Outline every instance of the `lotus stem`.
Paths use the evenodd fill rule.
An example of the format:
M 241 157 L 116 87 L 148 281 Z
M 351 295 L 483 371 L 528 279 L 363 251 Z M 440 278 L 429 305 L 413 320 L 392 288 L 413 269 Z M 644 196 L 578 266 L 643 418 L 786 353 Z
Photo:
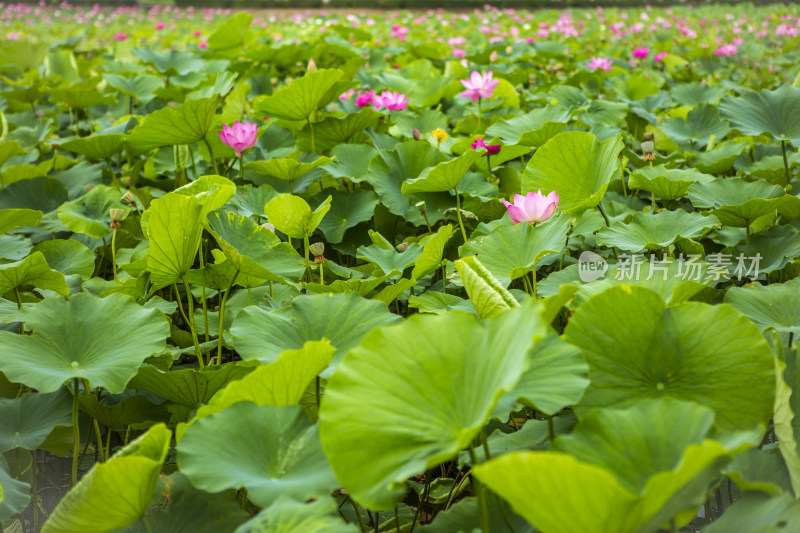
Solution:
M 307 122 L 309 126 L 310 132 L 311 153 L 316 153 L 315 144 L 315 140 L 313 124 L 310 119 L 310 115 L 307 119 Z
M 113 278 L 114 281 L 117 281 L 117 269 L 116 260 L 115 243 L 117 230 L 115 227 L 112 232 L 111 247 L 112 260 Z
M 80 430 L 78 420 L 78 412 L 80 385 L 80 378 L 73 378 L 73 397 L 72 414 L 73 436 L 74 440 L 73 449 L 73 455 L 71 477 L 71 483 L 73 487 L 78 484 L 78 465 L 80 450 Z
M 243 155 L 240 154 L 239 159 L 239 179 L 243 181 L 244 179 L 243 160 Z
M 204 142 L 209 152 L 210 158 L 211 159 L 214 172 L 215 175 L 219 175 L 217 164 L 212 147 L 208 140 L 204 138 Z
M 532 283 L 532 289 L 533 293 L 532 294 L 535 300 L 538 298 L 537 293 L 537 288 L 536 273 L 535 264 L 531 271 Z
M 454 187 L 453 190 L 455 194 L 456 198 L 457 206 L 457 217 L 462 234 L 463 239 L 466 244 L 467 241 L 467 235 L 464 226 L 461 213 L 461 203 L 459 194 L 456 187 Z
M 208 310 L 206 294 L 204 286 L 201 286 L 201 302 L 203 310 L 204 329 L 204 333 L 205 343 L 209 342 L 209 333 Z M 199 250 L 198 254 L 200 267 L 201 269 L 205 268 L 205 264 L 203 250 L 203 241 L 202 236 L 200 240 Z
M 478 501 L 479 521 L 482 533 L 490 533 L 486 496 L 483 489 L 482 483 L 473 477 L 473 490 Z M 477 456 L 471 443 L 468 449 L 471 461 L 473 466 L 478 464 Z
M 482 119 L 482 98 L 479 97 L 478 102 L 478 121 L 476 131 L 480 131 Z
M 312 279 L 310 263 L 309 240 L 308 236 L 305 232 L 303 236 L 304 242 L 304 247 L 305 263 L 306 275 L 309 282 L 313 281 Z
M 786 185 L 790 185 L 791 177 L 790 179 L 790 174 L 787 157 L 786 148 L 786 144 L 785 140 L 781 140 L 781 144 L 782 154 L 785 171 Z
M 205 364 L 203 358 L 202 350 L 200 346 L 194 319 L 194 302 L 190 287 L 184 275 L 182 279 L 185 289 L 187 300 L 189 315 L 189 324 L 194 345 L 195 345 L 195 350 L 200 368 L 204 368 Z
M 548 428 L 548 434 L 550 442 L 552 443 L 555 437 L 554 426 L 553 418 L 552 416 L 548 416 L 547 420 Z
M 225 304 L 234 283 L 240 271 L 237 269 L 221 298 L 219 310 L 218 338 L 217 347 L 217 359 L 216 364 L 217 366 L 221 365 L 221 356 L 223 340 L 224 318 Z

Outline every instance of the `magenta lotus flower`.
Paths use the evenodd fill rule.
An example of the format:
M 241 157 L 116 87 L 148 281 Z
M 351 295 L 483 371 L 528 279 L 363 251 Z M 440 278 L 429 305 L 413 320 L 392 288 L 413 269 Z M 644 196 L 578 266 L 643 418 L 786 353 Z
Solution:
M 587 66 L 594 71 L 600 69 L 606 72 L 611 71 L 613 65 L 612 61 L 608 58 L 602 57 L 592 57 Z
M 236 121 L 233 126 L 224 125 L 223 130 L 219 131 L 222 142 L 235 150 L 237 159 L 241 157 L 241 152 L 252 147 L 256 144 L 258 130 L 257 129 L 257 124 L 248 122 L 243 123 Z
M 738 47 L 734 44 L 728 43 L 723 45 L 719 48 L 714 51 L 714 54 L 718 56 L 731 57 L 738 53 Z
M 349 99 L 353 96 L 357 94 L 356 88 L 355 90 L 351 88 L 343 93 L 339 96 L 339 100 L 343 102 Z
M 129 36 L 125 33 L 118 33 L 113 36 L 115 40 L 122 41 L 126 40 L 128 37 Z
M 393 91 L 383 91 L 380 96 L 374 99 L 375 104 L 380 107 L 384 107 L 388 110 L 393 111 L 405 110 L 409 101 L 405 94 L 400 93 Z
M 663 59 L 669 54 L 666 52 L 660 52 L 654 56 L 654 60 L 657 62 L 663 62 Z
M 363 93 L 358 96 L 354 102 L 356 106 L 362 108 L 368 106 L 372 104 L 376 101 L 377 96 L 375 91 L 370 90 Z
M 501 149 L 503 145 L 486 145 L 484 139 L 478 138 L 472 143 L 471 147 L 475 150 L 482 148 L 486 150 L 486 155 L 494 155 L 498 153 Z
M 650 52 L 648 48 L 644 47 L 636 47 L 631 53 L 633 57 L 639 59 L 646 58 L 649 54 Z
M 468 80 L 460 80 L 460 82 L 467 90 L 462 92 L 459 96 L 473 99 L 473 103 L 477 103 L 480 98 L 491 98 L 494 91 L 500 80 L 493 80 L 493 72 L 489 71 L 482 74 L 476 71 L 472 71 Z
M 545 197 L 539 189 L 538 193 L 530 192 L 525 196 L 515 194 L 513 204 L 504 200 L 502 202 L 506 207 L 509 213 L 509 217 L 514 224 L 525 222 L 532 224 L 543 222 L 551 218 L 557 209 L 560 196 L 554 190 Z
M 155 29 L 158 30 L 162 30 L 166 27 L 165 24 L 160 22 L 155 25 Z

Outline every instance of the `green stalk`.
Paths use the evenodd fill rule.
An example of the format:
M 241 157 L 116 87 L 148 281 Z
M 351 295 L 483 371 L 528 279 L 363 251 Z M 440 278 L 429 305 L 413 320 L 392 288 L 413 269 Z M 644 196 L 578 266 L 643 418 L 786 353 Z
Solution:
M 307 234 L 304 234 L 303 238 L 304 240 L 304 245 L 305 265 L 307 278 L 310 283 L 312 280 L 311 269 L 310 264 L 309 239 Z
M 223 339 L 224 318 L 225 304 L 234 283 L 239 273 L 238 268 L 233 277 L 225 290 L 220 303 L 219 312 L 219 324 L 217 350 L 217 360 L 216 364 L 217 366 L 221 365 L 221 355 Z
M 184 285 L 187 298 L 189 317 L 189 323 L 192 337 L 195 347 L 197 357 L 200 368 L 203 368 L 205 365 L 202 352 L 200 346 L 194 319 L 194 306 L 193 297 L 188 283 L 184 275 L 182 279 Z
M 243 155 L 240 154 L 239 159 L 239 179 L 243 181 L 244 177 L 243 164 Z
M 204 328 L 204 332 L 205 342 L 209 342 L 209 334 L 208 309 L 206 296 L 205 287 L 201 286 L 201 300 L 203 311 Z M 199 248 L 199 262 L 201 269 L 205 269 L 203 250 L 203 240 L 201 237 Z
M 473 489 L 478 502 L 479 520 L 482 533 L 490 533 L 488 511 L 487 503 L 483 488 L 482 483 L 473 477 Z M 477 457 L 474 450 L 474 448 L 471 443 L 468 450 L 473 465 L 478 465 Z
M 537 286 L 536 275 L 535 264 L 534 266 L 531 273 L 532 279 L 532 294 L 535 300 L 536 298 L 537 300 Z
M 790 185 L 791 177 L 790 179 L 790 174 L 787 157 L 786 148 L 786 144 L 785 140 L 781 140 L 781 145 L 783 161 L 785 169 L 786 185 Z
M 113 276 L 113 280 L 117 282 L 117 269 L 116 260 L 115 245 L 115 241 L 117 230 L 115 227 L 112 232 L 111 247 L 112 260 Z
M 312 153 L 316 153 L 315 146 L 315 138 L 313 124 L 310 120 L 310 116 L 306 119 L 310 129 L 310 133 L 311 151 Z
M 212 147 L 206 138 L 203 139 L 208 149 L 214 172 L 215 175 L 219 175 L 217 164 Z
M 462 218 L 461 213 L 461 206 L 460 197 L 456 187 L 453 188 L 456 197 L 457 205 L 457 216 L 463 239 L 466 244 L 467 241 L 467 235 L 464 227 Z
M 319 270 L 320 284 L 323 285 L 324 285 L 324 269 L 323 267 L 324 263 L 320 263 L 319 266 Z
M 550 442 L 553 442 L 555 436 L 553 418 L 552 416 L 548 416 L 547 420 L 548 428 L 548 434 Z
M 480 131 L 482 119 L 482 98 L 479 97 L 478 104 L 478 122 L 477 126 L 476 131 Z
M 71 479 L 71 483 L 73 487 L 78 484 L 78 463 L 80 451 L 80 430 L 78 420 L 78 412 L 80 385 L 80 378 L 73 378 L 73 397 L 72 414 L 73 436 L 74 440 Z

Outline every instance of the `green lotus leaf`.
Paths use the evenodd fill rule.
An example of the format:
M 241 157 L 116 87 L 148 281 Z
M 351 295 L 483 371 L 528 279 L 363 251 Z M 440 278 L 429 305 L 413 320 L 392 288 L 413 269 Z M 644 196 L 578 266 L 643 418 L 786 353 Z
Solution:
M 785 194 L 782 188 L 764 181 L 747 182 L 739 178 L 720 179 L 707 183 L 696 183 L 690 186 L 688 196 L 693 205 L 700 208 L 707 209 L 725 226 L 746 227 L 758 218 L 773 212 L 782 205 Z
M 175 50 L 169 50 L 160 54 L 151 48 L 133 49 L 131 53 L 145 64 L 152 65 L 156 71 L 162 75 L 170 77 L 178 75 L 186 75 L 201 69 L 204 65 L 205 61 L 195 54 L 183 51 Z
M 321 374 L 328 378 L 346 353 L 360 342 L 363 337 L 374 328 L 394 323 L 401 319 L 390 313 L 382 303 L 366 300 L 353 293 L 337 294 L 319 294 L 299 296 L 293 300 L 290 306 L 270 311 L 255 306 L 247 307 L 238 313 L 231 328 L 237 352 L 244 360 L 257 359 L 263 363 L 272 363 L 286 349 L 302 349 L 306 342 L 327 339 L 336 349 L 330 368 Z
M 463 283 L 470 300 L 478 314 L 482 318 L 490 318 L 519 305 L 517 301 L 506 289 L 483 265 L 476 256 L 468 256 L 455 261 L 455 266 Z
M 800 146 L 800 94 L 800 90 L 788 84 L 784 84 L 773 92 L 765 89 L 759 92 L 749 91 L 738 97 L 729 96 L 722 99 L 719 104 L 720 113 L 731 122 L 733 126 L 746 135 L 756 136 L 768 132 L 774 139 L 790 141 L 794 146 Z
M 593 408 L 630 405 L 646 398 L 667 396 L 696 402 L 715 409 L 717 426 L 722 429 L 749 429 L 770 420 L 774 396 L 774 359 L 770 349 L 757 327 L 744 316 L 729 306 L 689 302 L 667 308 L 663 299 L 655 292 L 637 286 L 621 286 L 611 288 L 589 299 L 579 307 L 565 331 L 565 341 L 581 348 L 590 368 L 591 384 L 576 411 L 581 414 Z
M 479 506 L 476 497 L 469 497 L 452 504 L 448 510 L 437 513 L 433 522 L 422 526 L 421 531 L 425 533 L 473 533 L 480 530 Z M 524 518 L 513 512 L 507 503 L 498 497 L 488 498 L 487 509 L 490 531 L 494 533 L 534 533 L 534 529 Z M 525 427 L 533 424 L 529 421 Z M 513 529 L 509 529 L 509 523 Z
M 705 83 L 694 82 L 696 83 L 686 83 L 674 86 L 670 90 L 671 97 L 682 105 L 693 107 L 702 104 L 714 104 L 718 102 L 721 97 L 727 94 L 727 90 L 723 87 L 719 85 L 711 86 Z
M 198 178 L 190 183 L 176 189 L 172 192 L 183 195 L 192 196 L 198 199 L 202 207 L 201 215 L 202 221 L 206 221 L 206 216 L 213 211 L 221 208 L 236 194 L 236 185 L 230 180 L 224 177 L 215 175 L 206 175 Z
M 170 413 L 165 405 L 157 405 L 153 403 L 144 396 L 130 396 L 112 404 L 98 400 L 96 396 L 89 394 L 79 396 L 80 410 L 93 418 L 107 428 L 123 428 L 134 423 L 149 422 L 170 422 Z
M 763 493 L 747 492 L 725 511 L 724 515 L 704 528 L 704 533 L 770 533 L 782 531 L 790 531 L 800 527 L 800 504 L 789 494 L 772 497 Z
M 445 246 L 453 231 L 453 226 L 449 225 L 442 225 L 435 234 L 421 241 L 423 245 L 423 253 L 416 259 L 414 268 L 411 275 L 412 279 L 419 280 L 424 276 L 438 268 L 442 261 Z
M 561 252 L 565 245 L 569 228 L 569 216 L 563 214 L 535 227 L 526 223 L 499 226 L 488 235 L 473 237 L 464 244 L 460 251 L 462 256 L 469 254 L 475 254 L 488 271 L 506 287 L 514 280 L 530 272 L 541 259 L 550 254 Z
M 404 251 L 399 252 L 393 248 L 385 249 L 378 245 L 364 246 L 360 247 L 357 252 L 357 258 L 366 261 L 379 269 L 381 274 L 388 274 L 392 272 L 398 272 L 402 273 L 405 269 L 413 265 L 423 252 L 423 247 L 413 243 Z
M 578 214 L 599 204 L 611 180 L 618 176 L 619 162 L 618 155 L 624 145 L 618 136 L 601 142 L 592 134 L 580 132 L 562 132 L 552 138 L 539 148 L 529 161 L 522 179 L 522 191 L 532 191 L 541 190 L 545 195 L 556 190 L 560 197 L 559 207 L 570 213 Z
M 199 200 L 193 196 L 187 196 L 180 194 L 168 194 L 151 202 L 147 227 L 150 245 L 147 260 L 147 268 L 150 273 L 155 290 L 181 281 L 193 265 L 199 248 L 202 235 L 202 208 Z
M 722 139 L 730 130 L 728 124 L 720 118 L 720 112 L 714 105 L 702 104 L 689 111 L 685 120 L 680 118 L 669 119 L 658 125 L 661 131 L 677 144 L 686 149 L 706 146 L 713 135 L 717 139 Z
M 0 235 L 4 234 L 13 229 L 26 226 L 33 226 L 37 224 L 41 218 L 43 213 L 39 211 L 28 209 L 4 209 L 0 211 Z
M 72 426 L 71 411 L 72 396 L 65 387 L 60 390 L 49 394 L 37 393 L 24 394 L 17 399 L 0 399 L 0 409 L 3 413 L 3 417 L 0 421 L 0 453 L 4 453 L 17 448 L 35 450 L 45 441 L 47 437 L 56 426 Z
M 351 192 L 335 191 L 331 193 L 332 200 L 330 210 L 319 224 L 319 228 L 329 243 L 337 243 L 342 242 L 345 232 L 362 222 L 369 221 L 372 217 L 379 200 L 374 191 L 360 190 Z
M 107 73 L 103 75 L 103 79 L 111 86 L 127 97 L 134 98 L 141 104 L 144 105 L 151 101 L 155 96 L 155 91 L 163 86 L 163 81 L 159 77 L 147 74 L 137 75 L 127 77 L 116 74 Z
M 733 167 L 734 163 L 749 147 L 748 143 L 744 142 L 739 143 L 729 142 L 725 142 L 712 150 L 696 153 L 692 163 L 695 168 L 701 172 L 716 175 L 728 172 Z
M 98 185 L 79 199 L 61 204 L 57 211 L 59 220 L 73 232 L 86 234 L 95 239 L 103 239 L 111 233 L 110 223 L 111 219 L 109 213 L 111 209 L 121 209 L 127 213 L 130 209 L 120 201 L 121 195 L 115 188 L 103 185 Z
M 204 140 L 214 124 L 216 110 L 219 104 L 219 96 L 189 100 L 174 108 L 167 107 L 148 114 L 141 124 L 132 130 L 127 140 L 128 147 L 135 153 L 142 154 L 161 147 L 168 146 L 193 144 Z
M 736 309 L 749 318 L 763 331 L 771 328 L 780 333 L 800 334 L 800 280 L 794 279 L 782 284 L 777 284 L 765 286 L 755 283 L 748 286 L 738 287 L 732 287 L 726 292 L 724 302 Z
M 30 209 L 48 213 L 57 209 L 69 199 L 67 190 L 61 182 L 51 178 L 40 177 L 25 180 L 5 186 L 0 192 L 0 209 Z
M 320 107 L 325 105 L 337 95 L 330 94 L 330 90 L 345 75 L 341 70 L 331 69 L 320 69 L 313 72 L 306 73 L 303 77 L 297 78 L 257 104 L 256 109 L 258 113 L 276 118 L 295 121 L 306 120 Z
M 23 511 L 28 505 L 30 501 L 30 487 L 29 485 L 10 476 L 6 458 L 0 453 L 0 520 L 5 520 Z
M 238 50 L 246 44 L 254 35 L 252 31 L 248 29 L 253 18 L 251 14 L 243 12 L 239 12 L 223 21 L 219 24 L 215 25 L 215 31 L 208 38 L 208 49 L 218 56 L 221 53 L 228 57 L 235 56 Z
M 792 491 L 790 476 L 785 462 L 782 457 L 778 448 L 769 450 L 755 448 L 737 455 L 725 471 L 725 475 L 742 491 L 758 491 L 773 495 L 778 495 L 784 492 L 791 493 Z
M 0 345 L 7 357 L 0 358 L 0 370 L 12 381 L 23 383 L 44 393 L 57 391 L 65 381 L 72 378 L 87 379 L 93 387 L 103 387 L 112 393 L 120 393 L 145 359 L 154 353 L 159 353 L 164 349 L 169 327 L 162 313 L 156 309 L 144 310 L 128 296 L 114 294 L 101 298 L 85 293 L 73 295 L 67 302 L 57 298 L 48 298 L 29 308 L 24 308 L 10 319 L 25 323 L 26 329 L 32 331 L 33 335 L 19 335 L 0 330 Z
M 66 240 L 57 239 L 55 240 L 47 240 L 40 242 L 33 247 L 33 252 L 40 252 L 44 257 L 49 267 L 54 270 L 60 272 L 65 276 L 79 276 L 83 279 L 91 278 L 95 269 L 95 254 L 84 244 L 74 239 Z
M 496 122 L 486 130 L 486 136 L 491 137 L 499 137 L 504 145 L 513 145 L 517 144 L 525 146 L 538 147 L 542 145 L 565 128 L 570 117 L 570 113 L 565 109 L 553 106 L 536 109 L 529 113 L 505 120 L 500 120 Z
M 70 292 L 64 276 L 61 272 L 50 268 L 42 252 L 35 251 L 23 260 L 0 265 L 0 294 L 5 294 L 29 286 L 41 289 L 52 290 L 64 297 Z
M 313 211 L 306 201 L 301 197 L 290 194 L 282 194 L 273 198 L 265 204 L 264 211 L 269 221 L 278 230 L 292 238 L 302 238 L 312 235 L 329 209 L 332 198 L 331 195 Z
M 375 127 L 383 115 L 370 108 L 365 108 L 357 113 L 348 114 L 342 117 L 329 116 L 322 121 L 313 124 L 314 142 L 313 151 L 311 141 L 311 128 L 308 124 L 297 136 L 297 149 L 309 152 L 316 151 L 320 152 L 333 149 L 342 143 L 362 144 L 368 142 L 369 136 L 364 132 L 368 128 Z M 331 98 L 335 98 L 336 94 L 331 94 Z M 342 92 L 348 88 L 346 86 Z
M 336 507 L 333 501 L 321 499 L 311 503 L 303 504 L 287 496 L 280 496 L 265 509 L 249 521 L 238 528 L 234 533 L 293 533 L 301 531 L 305 533 L 355 533 L 359 531 L 355 525 L 345 523 L 336 513 Z
M 302 500 L 325 495 L 336 487 L 336 480 L 320 445 L 317 426 L 310 424 L 303 408 L 299 406 L 261 406 L 246 402 L 241 402 L 194 422 L 186 431 L 177 448 L 177 460 L 181 470 L 197 488 L 210 492 L 243 487 L 247 489 L 249 499 L 264 507 L 281 495 L 285 495 Z
M 332 159 L 325 157 L 319 157 L 312 162 L 302 162 L 295 158 L 281 158 L 271 159 L 264 161 L 254 161 L 250 162 L 245 165 L 245 172 L 251 172 L 276 178 L 282 181 L 293 182 L 301 178 L 313 169 L 330 164 Z M 251 179 L 250 181 L 258 182 Z
M 42 529 L 43 533 L 72 533 L 76 531 L 99 533 L 125 526 L 139 520 L 149 506 L 154 493 L 163 462 L 169 449 L 171 433 L 164 424 L 158 424 L 119 451 L 107 462 L 95 464 L 73 489 L 66 494 L 53 511 Z
M 631 189 L 642 189 L 654 194 L 663 200 L 673 200 L 684 197 L 693 183 L 707 183 L 714 181 L 714 177 L 700 172 L 694 169 L 673 169 L 662 166 L 646 166 L 636 170 L 629 176 L 628 185 Z
M 680 238 L 693 238 L 702 236 L 712 229 L 719 228 L 719 222 L 714 216 L 705 216 L 695 213 L 688 213 L 682 210 L 670 211 L 665 210 L 655 214 L 647 214 L 640 212 L 635 212 L 630 223 L 616 222 L 609 227 L 602 228 L 596 233 L 597 243 L 610 247 L 614 247 L 631 252 L 639 252 L 645 250 L 653 251 L 666 248 Z
M 369 145 L 363 144 L 338 144 L 332 149 L 331 154 L 336 160 L 325 166 L 325 171 L 333 177 L 341 178 L 345 178 L 355 183 L 363 182 L 368 170 L 369 163 L 377 153 L 376 149 Z
M 400 188 L 403 194 L 426 192 L 439 192 L 457 189 L 459 183 L 469 169 L 482 155 L 475 150 L 470 150 L 454 159 L 440 163 L 422 171 L 418 177 L 405 181 Z
M 60 145 L 60 147 L 70 151 L 84 156 L 91 161 L 106 161 L 121 151 L 125 142 L 126 134 L 98 134 L 87 137 L 70 140 Z
M 320 413 L 320 432 L 324 449 L 339 480 L 355 500 L 374 510 L 391 509 L 405 492 L 405 480 L 412 475 L 450 459 L 472 442 L 487 421 L 499 397 L 515 386 L 528 364 L 527 355 L 535 335 L 542 335 L 548 327 L 529 304 L 482 323 L 470 314 L 415 315 L 398 325 L 373 330 L 345 359 L 328 382 Z

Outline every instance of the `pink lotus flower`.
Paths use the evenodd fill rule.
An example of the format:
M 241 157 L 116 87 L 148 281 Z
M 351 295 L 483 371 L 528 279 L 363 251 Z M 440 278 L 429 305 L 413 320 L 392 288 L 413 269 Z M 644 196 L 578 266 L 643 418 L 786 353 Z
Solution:
M 515 224 L 526 222 L 534 224 L 548 220 L 556 211 L 560 197 L 554 190 L 546 196 L 539 192 L 529 192 L 526 197 L 515 193 L 513 204 L 504 200 L 502 202 L 507 208 L 511 221 Z
M 383 91 L 380 96 L 374 99 L 374 103 L 380 107 L 384 107 L 388 110 L 393 111 L 405 110 L 409 101 L 405 94 L 400 93 L 393 91 Z
M 633 57 L 639 59 L 646 58 L 649 54 L 650 52 L 648 48 L 644 47 L 636 47 L 631 53 Z
M 460 48 L 456 48 L 452 50 L 452 55 L 457 58 L 461 58 L 466 56 L 466 51 Z
M 718 56 L 732 57 L 734 55 L 738 52 L 738 48 L 736 45 L 728 43 L 723 45 L 719 48 L 714 51 L 714 54 Z
M 162 30 L 165 28 L 165 24 L 163 23 L 158 23 L 155 25 L 155 29 L 158 30 Z
M 476 71 L 472 71 L 469 80 L 460 80 L 461 83 L 467 90 L 460 93 L 459 96 L 472 99 L 473 103 L 477 103 L 480 98 L 491 98 L 494 91 L 500 80 L 493 80 L 493 72 L 489 71 L 482 74 Z
M 592 57 L 587 66 L 594 71 L 598 69 L 602 69 L 603 71 L 607 72 L 611 71 L 613 63 L 610 59 L 603 57 Z
M 233 126 L 224 125 L 223 130 L 219 131 L 222 142 L 235 150 L 237 158 L 241 157 L 241 152 L 252 147 L 256 144 L 258 130 L 257 129 L 257 124 L 248 122 L 243 123 L 236 121 Z
M 657 62 L 663 62 L 663 59 L 669 54 L 666 52 L 660 52 L 654 56 L 654 60 Z
M 129 36 L 125 33 L 118 33 L 113 36 L 115 40 L 122 41 L 126 40 L 128 37 Z
M 503 145 L 486 145 L 484 139 L 478 138 L 472 143 L 471 147 L 475 150 L 482 148 L 486 150 L 486 155 L 493 155 L 498 153 L 501 149 Z
M 362 108 L 371 105 L 378 98 L 375 92 L 370 90 L 363 93 L 358 96 L 354 102 L 357 107 Z
M 350 99 L 353 96 L 358 92 L 354 89 L 349 89 L 343 93 L 339 96 L 339 100 L 343 102 Z

